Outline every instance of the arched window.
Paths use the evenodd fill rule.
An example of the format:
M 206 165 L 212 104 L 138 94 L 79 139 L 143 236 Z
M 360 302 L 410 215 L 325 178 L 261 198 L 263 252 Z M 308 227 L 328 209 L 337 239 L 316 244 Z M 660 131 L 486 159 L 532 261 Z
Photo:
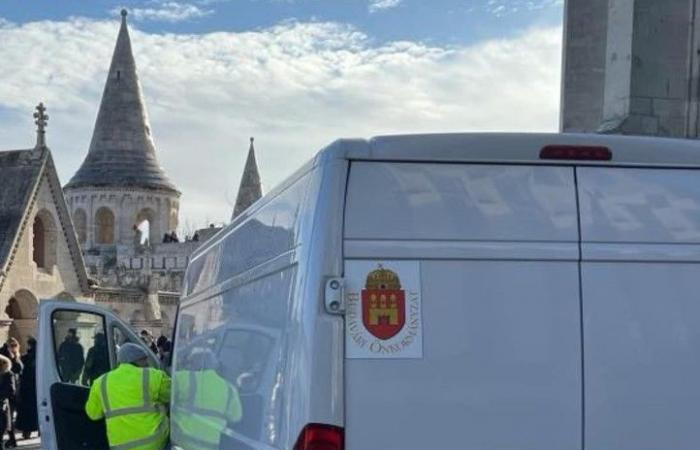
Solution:
M 34 221 L 33 228 L 33 260 L 37 265 L 37 267 L 44 268 L 46 267 L 45 254 L 45 227 L 41 218 L 37 216 Z
M 144 221 L 148 221 L 148 238 L 150 243 L 158 243 L 160 236 L 159 237 L 160 230 L 157 223 L 156 218 L 156 214 L 152 209 L 148 208 L 144 208 L 138 212 L 135 222 L 137 226 L 141 225 Z
M 32 238 L 33 250 L 32 257 L 38 268 L 47 269 L 51 269 L 56 262 L 57 229 L 52 214 L 46 210 L 40 210 L 35 217 L 32 230 L 33 234 Z
M 73 218 L 74 226 L 79 243 L 83 244 L 86 242 L 87 218 L 85 211 L 82 209 L 76 209 L 73 214 Z
M 113 212 L 106 207 L 98 208 L 95 218 L 96 230 L 96 244 L 114 244 L 115 224 L 115 220 Z

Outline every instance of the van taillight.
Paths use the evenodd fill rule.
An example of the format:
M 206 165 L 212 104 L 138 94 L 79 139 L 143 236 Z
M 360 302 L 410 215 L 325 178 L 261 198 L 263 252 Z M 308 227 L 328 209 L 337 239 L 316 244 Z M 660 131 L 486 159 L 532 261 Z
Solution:
M 540 159 L 563 160 L 581 160 L 604 161 L 608 161 L 612 160 L 612 153 L 609 148 L 601 146 L 584 146 L 562 145 L 551 145 L 543 148 L 540 153 Z
M 344 450 L 344 432 L 343 428 L 330 425 L 318 424 L 307 424 L 301 432 L 293 450 Z

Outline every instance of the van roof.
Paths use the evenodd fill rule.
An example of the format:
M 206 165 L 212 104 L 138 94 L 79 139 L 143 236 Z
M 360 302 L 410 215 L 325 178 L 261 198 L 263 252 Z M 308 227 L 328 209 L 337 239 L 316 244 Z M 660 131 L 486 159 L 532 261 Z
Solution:
M 450 134 L 426 134 L 383 136 L 375 137 L 369 140 L 359 139 L 343 139 L 336 141 L 319 153 L 316 164 L 331 159 L 406 161 L 465 162 L 499 162 L 557 164 L 567 163 L 591 165 L 619 165 L 700 167 L 700 142 L 688 139 L 589 134 L 519 133 L 454 133 Z M 604 146 L 610 149 L 613 155 L 611 161 L 562 161 L 542 160 L 539 155 L 542 148 L 551 145 L 569 145 Z

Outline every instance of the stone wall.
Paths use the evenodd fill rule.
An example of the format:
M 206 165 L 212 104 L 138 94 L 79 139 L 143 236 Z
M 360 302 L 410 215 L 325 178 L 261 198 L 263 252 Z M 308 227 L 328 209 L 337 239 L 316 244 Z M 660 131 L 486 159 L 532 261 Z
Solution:
M 578 132 L 595 130 L 601 125 L 605 77 L 608 13 L 608 0 L 567 0 L 565 12 L 562 100 L 561 127 L 564 131 Z
M 92 298 L 85 297 L 80 285 L 75 264 L 69 250 L 64 228 L 61 225 L 53 195 L 61 195 L 60 191 L 52 194 L 49 182 L 44 175 L 40 183 L 35 204 L 30 212 L 29 219 L 21 233 L 21 238 L 12 264 L 0 291 L 0 341 L 4 342 L 8 336 L 15 336 L 24 346 L 29 335 L 36 336 L 37 328 L 37 313 L 39 301 L 43 299 L 59 298 L 65 300 L 75 300 L 83 302 L 92 302 Z M 39 268 L 33 259 L 34 246 L 33 237 L 33 224 L 37 214 L 41 214 L 47 223 L 48 245 L 54 251 L 47 268 Z
M 562 96 L 562 131 L 598 131 L 611 133 L 698 138 L 698 127 L 700 87 L 698 80 L 698 53 L 700 45 L 697 4 L 696 0 L 568 0 L 565 33 L 565 60 Z
M 85 251 L 101 245 L 132 245 L 137 237 L 132 228 L 142 219 L 148 219 L 150 223 L 150 239 L 153 244 L 161 242 L 164 233 L 176 230 L 178 225 L 179 195 L 173 192 L 131 189 L 99 188 L 98 187 L 66 189 L 66 199 L 76 226 L 76 231 Z M 114 241 L 110 243 L 99 242 L 99 227 L 97 223 L 97 215 L 101 208 L 105 208 L 114 215 Z M 84 214 L 85 220 L 84 239 L 81 231 L 80 220 L 76 220 L 77 214 Z
M 189 241 L 177 243 L 163 243 L 146 246 L 134 245 L 119 245 L 88 250 L 85 254 L 88 273 L 99 282 L 100 287 L 96 295 L 96 303 L 114 312 L 124 321 L 132 326 L 135 330 L 148 329 L 157 336 L 161 334 L 169 336 L 174 326 L 179 298 L 186 268 L 189 262 L 190 256 L 202 242 Z

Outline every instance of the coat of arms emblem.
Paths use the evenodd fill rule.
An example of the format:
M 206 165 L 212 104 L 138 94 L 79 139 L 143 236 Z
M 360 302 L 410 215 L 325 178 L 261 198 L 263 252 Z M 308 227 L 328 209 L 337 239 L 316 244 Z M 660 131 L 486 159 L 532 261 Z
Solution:
M 400 279 L 396 273 L 379 265 L 378 269 L 374 270 L 367 275 L 365 287 L 361 293 L 363 322 L 367 330 L 374 336 L 382 340 L 387 340 L 397 335 L 405 325 L 406 312 L 405 291 L 401 289 Z

